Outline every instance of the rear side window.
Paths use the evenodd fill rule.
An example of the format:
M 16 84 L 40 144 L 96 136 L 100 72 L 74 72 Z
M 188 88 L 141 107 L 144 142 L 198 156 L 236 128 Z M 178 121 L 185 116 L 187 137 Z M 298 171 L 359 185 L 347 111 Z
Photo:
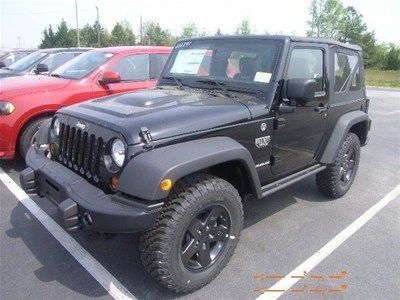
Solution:
M 350 91 L 360 90 L 361 88 L 361 84 L 360 71 L 360 67 L 357 67 L 357 69 L 353 78 L 352 83 L 350 87 Z
M 149 54 L 134 54 L 136 55 L 131 55 L 124 58 L 119 61 L 113 66 L 109 69 L 120 73 L 121 81 L 134 81 L 149 80 Z
M 322 95 L 321 96 L 325 95 L 324 90 L 325 92 L 324 57 L 324 53 L 322 49 L 302 48 L 294 48 L 291 54 L 289 65 L 287 73 L 287 79 L 315 79 L 317 83 L 316 96 Z
M 150 78 L 153 79 L 158 79 L 160 75 L 169 56 L 169 54 L 150 54 Z
M 358 60 L 358 56 L 354 54 L 355 55 L 351 55 L 342 53 L 335 53 L 334 62 L 335 73 L 334 82 L 334 91 L 338 93 L 340 92 L 344 92 L 346 89 L 350 80 L 352 81 L 350 86 L 350 90 L 356 90 L 361 88 L 360 74 Z

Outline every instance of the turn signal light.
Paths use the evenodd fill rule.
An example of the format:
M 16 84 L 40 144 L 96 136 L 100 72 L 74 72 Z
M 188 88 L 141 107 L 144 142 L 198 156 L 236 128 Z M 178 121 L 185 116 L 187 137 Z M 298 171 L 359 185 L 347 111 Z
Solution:
M 55 143 L 51 143 L 49 147 L 50 151 L 51 157 L 56 157 L 57 155 L 57 147 Z
M 165 191 L 169 191 L 171 189 L 172 185 L 172 181 L 169 179 L 164 179 L 163 181 L 162 179 L 160 186 L 161 190 Z
M 119 178 L 116 176 L 112 176 L 114 177 L 111 177 L 110 181 L 110 185 L 111 189 L 116 190 L 118 188 L 119 184 Z

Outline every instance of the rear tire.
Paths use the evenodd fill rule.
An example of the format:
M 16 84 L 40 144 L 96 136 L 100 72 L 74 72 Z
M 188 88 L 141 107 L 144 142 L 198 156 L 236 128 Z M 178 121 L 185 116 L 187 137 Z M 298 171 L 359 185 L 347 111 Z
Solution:
M 319 190 L 325 196 L 332 198 L 340 198 L 349 190 L 353 182 L 357 172 L 360 158 L 360 142 L 356 134 L 350 132 L 347 135 L 335 160 L 334 164 L 330 165 L 325 169 L 316 175 L 316 183 Z
M 23 159 L 25 160 L 26 155 L 28 151 L 34 142 L 34 137 L 42 123 L 47 120 L 51 118 L 47 117 L 42 117 L 36 119 L 32 121 L 27 125 L 24 128 L 19 138 L 18 143 L 19 152 Z
M 228 182 L 217 177 L 205 174 L 196 174 L 187 177 L 177 183 L 166 202 L 159 219 L 153 228 L 144 233 L 140 239 L 141 260 L 148 273 L 157 281 L 172 291 L 179 293 L 187 293 L 198 289 L 212 281 L 226 265 L 232 256 L 237 245 L 242 228 L 243 220 L 243 212 L 241 198 L 235 188 Z

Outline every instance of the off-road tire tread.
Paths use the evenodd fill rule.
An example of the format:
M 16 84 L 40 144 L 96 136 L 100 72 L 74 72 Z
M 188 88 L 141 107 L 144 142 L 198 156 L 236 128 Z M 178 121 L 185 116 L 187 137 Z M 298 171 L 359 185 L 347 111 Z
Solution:
M 197 286 L 193 286 L 189 289 L 182 286 L 174 280 L 174 278 L 170 272 L 171 267 L 164 253 L 164 247 L 168 245 L 167 241 L 175 229 L 176 225 L 182 216 L 186 213 L 186 209 L 195 201 L 205 193 L 216 188 L 226 190 L 235 194 L 236 201 L 242 201 L 236 189 L 228 182 L 220 178 L 206 174 L 199 173 L 188 176 L 177 182 L 166 201 L 162 210 L 160 216 L 153 227 L 142 234 L 139 240 L 139 250 L 142 263 L 147 272 L 157 281 L 168 289 L 178 293 L 188 293 L 198 289 L 215 279 L 219 273 L 214 274 L 207 282 Z M 241 221 L 243 224 L 243 210 L 241 205 Z M 228 261 L 221 265 L 221 270 L 225 267 Z
M 335 199 L 342 197 L 344 194 L 338 190 L 339 180 L 339 170 L 341 166 L 341 160 L 349 146 L 353 143 L 355 143 L 357 148 L 358 153 L 360 150 L 360 142 L 357 135 L 351 132 L 347 134 L 347 135 L 333 164 L 328 166 L 327 168 L 320 172 L 316 176 L 316 181 L 317 187 L 321 194 L 327 197 Z M 359 158 L 356 162 L 356 168 L 358 168 Z

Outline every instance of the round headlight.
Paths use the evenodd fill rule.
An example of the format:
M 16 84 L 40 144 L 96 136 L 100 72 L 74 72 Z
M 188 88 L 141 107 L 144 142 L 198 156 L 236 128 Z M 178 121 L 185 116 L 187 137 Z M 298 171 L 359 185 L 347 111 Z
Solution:
M 125 144 L 119 139 L 115 139 L 112 144 L 111 151 L 111 155 L 113 159 L 115 164 L 119 167 L 121 167 L 123 164 L 125 160 L 126 151 Z
M 11 114 L 15 109 L 15 106 L 11 103 L 7 101 L 1 100 L 0 101 L 0 115 L 7 115 Z
M 57 118 L 56 117 L 53 123 L 53 132 L 56 137 L 58 137 L 60 133 L 61 122 L 59 122 L 61 121 Z

